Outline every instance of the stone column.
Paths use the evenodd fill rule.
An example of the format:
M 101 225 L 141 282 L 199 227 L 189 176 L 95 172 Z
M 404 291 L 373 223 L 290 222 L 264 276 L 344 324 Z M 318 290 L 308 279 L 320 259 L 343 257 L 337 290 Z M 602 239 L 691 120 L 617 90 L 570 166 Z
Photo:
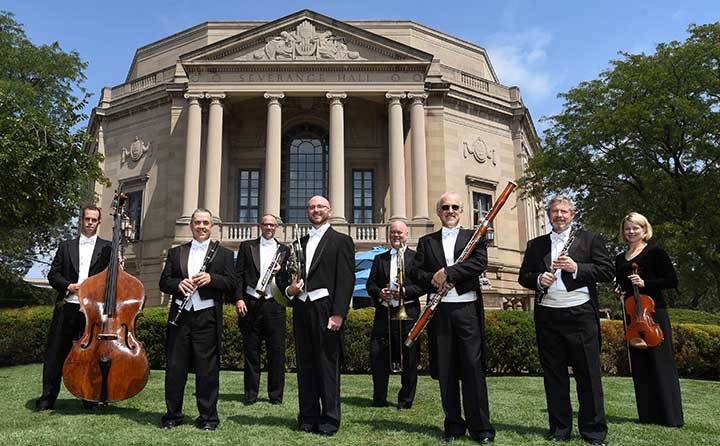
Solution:
M 189 220 L 194 210 L 198 207 L 199 189 L 200 156 L 201 148 L 201 130 L 202 114 L 199 100 L 205 96 L 201 93 L 187 93 L 183 96 L 188 100 L 188 107 L 187 130 L 185 154 L 185 167 L 182 218 Z
M 409 93 L 408 98 L 412 100 L 410 115 L 411 119 L 411 124 L 412 144 L 411 149 L 412 161 L 413 215 L 412 222 L 425 223 L 429 222 L 428 201 L 428 179 L 425 131 L 425 112 L 423 102 L 428 96 L 423 93 Z
M 284 93 L 271 93 L 269 92 L 264 94 L 264 98 L 268 100 L 267 109 L 266 159 L 265 167 L 264 196 L 263 204 L 264 208 L 263 213 L 270 213 L 279 217 L 280 213 L 281 183 L 281 135 L 282 123 L 280 99 L 284 98 Z
M 403 122 L 402 107 L 401 100 L 407 96 L 403 93 L 387 93 L 385 97 L 389 100 L 388 105 L 389 133 L 388 133 L 390 193 L 390 220 L 406 220 L 405 191 L 405 180 Z
M 211 100 L 209 108 L 208 125 L 206 166 L 205 173 L 204 207 L 208 209 L 212 214 L 216 222 L 220 220 L 220 199 L 222 156 L 223 111 L 223 106 L 220 101 L 227 96 L 223 93 L 207 93 L 205 97 Z
M 342 224 L 347 223 L 345 216 L 345 200 L 344 137 L 344 110 L 342 100 L 347 97 L 347 93 L 331 92 L 325 95 L 330 101 L 330 112 L 329 120 L 330 124 L 329 137 L 330 148 L 329 149 L 329 198 L 333 211 L 333 215 L 329 222 Z

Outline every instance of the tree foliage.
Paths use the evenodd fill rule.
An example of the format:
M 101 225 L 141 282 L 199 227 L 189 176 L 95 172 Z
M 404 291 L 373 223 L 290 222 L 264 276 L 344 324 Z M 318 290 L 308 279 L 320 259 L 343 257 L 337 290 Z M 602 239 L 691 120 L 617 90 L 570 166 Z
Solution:
M 21 25 L 14 20 L 13 14 L 0 11 L 0 113 L 0 171 L 3 177 L 0 198 L 0 274 L 19 274 L 26 269 L 33 254 L 46 252 L 56 238 L 65 234 L 72 217 L 77 215 L 79 204 L 93 198 L 90 188 L 91 181 L 104 181 L 98 162 L 100 156 L 86 153 L 83 148 L 88 139 L 85 131 L 75 129 L 87 117 L 81 113 L 89 96 L 81 85 L 85 78 L 83 70 L 87 67 L 76 52 L 65 53 L 57 42 L 49 45 L 34 45 L 27 37 Z
M 720 22 L 700 26 L 690 25 L 687 41 L 658 44 L 653 55 L 621 53 L 621 60 L 611 61 L 611 68 L 601 73 L 598 79 L 582 83 L 561 96 L 564 100 L 563 112 L 548 119 L 550 126 L 545 132 L 545 148 L 532 159 L 522 184 L 538 198 L 547 193 L 571 193 L 576 197 L 582 224 L 617 240 L 620 219 L 632 210 L 646 215 L 654 226 L 657 242 L 668 250 L 675 260 L 680 280 L 680 292 L 671 304 L 699 309 L 720 310 L 720 207 L 718 203 L 720 187 Z

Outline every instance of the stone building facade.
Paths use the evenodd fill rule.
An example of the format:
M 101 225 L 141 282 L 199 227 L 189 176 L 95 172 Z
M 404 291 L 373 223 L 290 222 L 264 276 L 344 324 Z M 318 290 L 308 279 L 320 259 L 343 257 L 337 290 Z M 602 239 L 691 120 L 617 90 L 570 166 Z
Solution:
M 258 236 L 257 220 L 267 211 L 282 217 L 278 238 L 286 242 L 307 231 L 304 207 L 310 195 L 328 195 L 334 210 L 333 227 L 352 236 L 359 250 L 386 243 L 386 224 L 393 219 L 403 219 L 410 225 L 411 243 L 439 227 L 434 204 L 439 195 L 451 189 L 465 198 L 464 227 L 473 227 L 508 182 L 522 175 L 528 159 L 540 147 L 531 117 L 517 88 L 500 84 L 484 48 L 411 21 L 340 21 L 306 9 L 274 21 L 223 21 L 203 23 L 138 49 L 123 84 L 103 90 L 88 127 L 95 140 L 87 149 L 104 154 L 104 171 L 113 186 L 95 185 L 102 209 L 110 209 L 114 191 L 119 187 L 128 194 L 128 210 L 138 230 L 137 240 L 128 249 L 128 269 L 145 283 L 148 306 L 165 303 L 157 284 L 167 249 L 191 238 L 187 224 L 191 212 L 198 206 L 210 209 L 218 220 L 216 238 L 233 250 L 243 240 Z M 543 210 L 532 200 L 521 200 L 513 194 L 495 220 L 485 287 L 486 305 L 494 308 L 528 297 L 515 282 L 526 241 L 544 232 Z M 112 228 L 103 224 L 100 235 L 107 237 Z

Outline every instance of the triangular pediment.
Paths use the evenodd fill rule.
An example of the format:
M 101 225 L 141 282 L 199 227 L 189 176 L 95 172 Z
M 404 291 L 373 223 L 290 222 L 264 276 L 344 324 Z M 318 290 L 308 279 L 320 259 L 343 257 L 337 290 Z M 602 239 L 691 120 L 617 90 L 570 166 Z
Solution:
M 431 63 L 432 55 L 395 41 L 309 10 L 303 10 L 298 12 L 220 41 L 181 56 L 182 62 L 229 62 L 262 63 L 319 61 L 324 62 L 396 62 Z

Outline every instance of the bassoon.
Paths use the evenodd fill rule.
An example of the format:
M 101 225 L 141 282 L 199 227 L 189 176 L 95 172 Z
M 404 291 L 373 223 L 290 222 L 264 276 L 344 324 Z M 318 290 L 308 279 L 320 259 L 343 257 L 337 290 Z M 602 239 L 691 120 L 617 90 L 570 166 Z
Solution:
M 482 223 L 476 230 L 455 263 L 464 262 L 470 257 L 480 240 L 484 238 L 488 232 L 489 226 L 505 203 L 510 195 L 518 185 L 510 180 L 490 210 L 485 217 Z M 422 313 L 412 328 L 404 344 L 409 348 L 417 340 L 424 330 L 436 311 L 437 307 L 452 287 L 448 288 L 444 288 L 437 293 L 432 295 Z

